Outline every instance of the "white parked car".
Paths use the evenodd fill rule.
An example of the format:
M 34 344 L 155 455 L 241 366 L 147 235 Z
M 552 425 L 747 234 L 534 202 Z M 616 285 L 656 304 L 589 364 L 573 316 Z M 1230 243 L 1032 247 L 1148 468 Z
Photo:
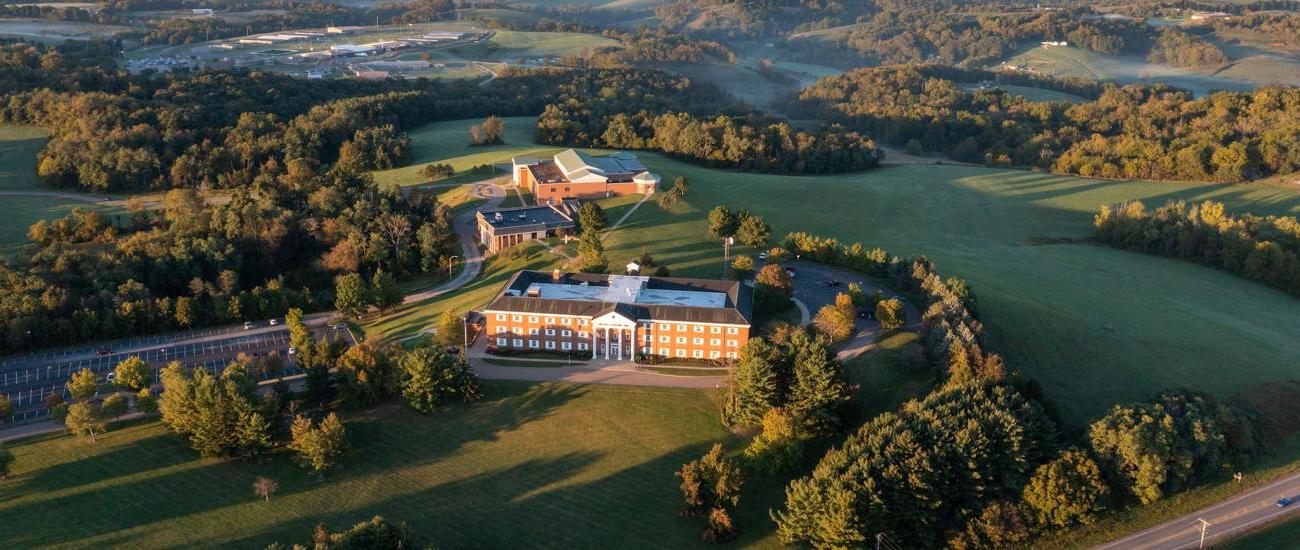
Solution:
M 244 322 L 243 326 L 244 330 L 249 330 L 253 328 L 253 323 L 251 322 Z

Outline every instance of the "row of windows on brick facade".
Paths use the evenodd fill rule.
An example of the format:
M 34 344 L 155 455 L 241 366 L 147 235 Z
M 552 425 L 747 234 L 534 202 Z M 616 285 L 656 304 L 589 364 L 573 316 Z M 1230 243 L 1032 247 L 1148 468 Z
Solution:
M 570 342 L 541 341 L 534 339 L 529 339 L 526 346 L 530 349 L 539 349 L 567 351 L 589 351 L 590 349 L 586 342 L 579 342 L 575 345 Z M 524 348 L 525 344 L 525 339 L 499 337 L 495 340 L 498 347 Z M 688 357 L 688 350 L 681 348 L 664 348 L 660 347 L 657 354 L 670 357 Z M 691 350 L 689 357 L 698 358 L 706 358 L 705 350 Z M 718 359 L 724 356 L 723 352 L 712 350 L 707 353 L 707 357 L 711 359 Z M 656 348 L 644 345 L 641 349 L 643 354 L 654 354 Z M 738 352 L 729 351 L 725 353 L 725 358 L 734 359 L 738 357 Z
M 534 324 L 540 322 L 550 325 L 556 324 L 557 318 L 549 316 L 543 318 L 538 316 L 527 316 L 528 322 Z M 525 315 L 510 315 L 498 313 L 496 317 L 496 321 L 504 321 L 523 322 Z M 671 331 L 674 324 L 648 322 L 643 324 L 644 330 L 649 330 L 657 323 L 659 331 Z M 558 321 L 559 325 L 573 325 L 574 319 L 567 317 L 559 317 Z M 709 332 L 715 334 L 722 334 L 724 326 L 710 326 Z M 726 327 L 726 334 L 735 335 L 739 333 L 738 327 Z M 705 332 L 705 325 L 692 325 L 694 332 L 701 333 Z M 687 324 L 675 324 L 677 332 L 687 332 Z M 577 326 L 588 326 L 588 320 L 580 318 L 577 321 Z
M 538 336 L 544 332 L 546 336 L 573 337 L 574 331 L 562 329 L 558 330 L 549 328 L 545 329 L 533 328 L 515 328 L 504 326 L 498 326 L 496 330 L 497 335 L 512 334 Z M 657 337 L 659 343 L 667 343 L 688 344 L 688 336 L 675 336 L 661 335 Z M 705 338 L 699 337 L 690 338 L 689 343 L 697 346 L 705 345 Z M 721 346 L 724 341 L 720 338 L 709 338 L 708 345 L 715 347 Z M 727 348 L 738 348 L 739 342 L 735 339 L 726 339 Z M 590 339 L 590 334 L 585 331 L 577 331 L 576 334 L 579 339 Z M 653 341 L 653 337 L 647 337 L 643 334 L 638 334 L 639 337 Z

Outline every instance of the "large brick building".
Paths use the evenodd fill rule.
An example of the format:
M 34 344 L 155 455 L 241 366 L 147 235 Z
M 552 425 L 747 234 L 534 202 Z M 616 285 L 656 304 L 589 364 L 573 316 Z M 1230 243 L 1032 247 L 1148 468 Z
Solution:
M 682 358 L 723 360 L 736 359 L 749 336 L 752 317 L 752 285 L 737 281 L 529 271 L 518 272 L 483 312 L 488 350 L 529 350 L 590 355 L 594 358 L 631 360 L 639 354 Z
M 597 157 L 570 149 L 557 154 L 551 159 L 540 160 L 533 157 L 516 157 L 512 159 L 512 175 L 514 184 L 532 192 L 538 204 L 566 199 L 589 199 L 631 194 L 653 194 L 657 189 L 661 177 L 651 172 L 631 153 L 621 152 L 607 157 Z

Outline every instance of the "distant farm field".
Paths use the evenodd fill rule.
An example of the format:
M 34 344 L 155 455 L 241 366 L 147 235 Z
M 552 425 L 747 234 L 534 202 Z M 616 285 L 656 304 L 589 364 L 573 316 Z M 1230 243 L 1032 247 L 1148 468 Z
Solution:
M 339 467 L 320 479 L 292 464 L 283 452 L 257 462 L 203 460 L 157 421 L 130 425 L 90 443 L 64 436 L 48 436 L 9 447 L 17 458 L 12 475 L 0 484 L 0 540 L 18 548 L 189 547 L 262 548 L 273 542 L 307 543 L 318 521 L 338 530 L 377 515 L 407 523 L 424 542 L 438 548 L 701 548 L 697 522 L 679 516 L 681 496 L 672 472 L 719 440 L 735 450 L 740 445 L 721 425 L 714 393 L 700 390 L 487 382 L 484 402 L 423 417 L 395 405 L 346 420 L 351 448 Z M 766 505 L 780 500 L 782 481 L 760 478 L 747 482 L 737 518 L 745 545 L 774 546 Z M 268 503 L 254 496 L 250 485 L 259 475 L 277 480 L 280 490 Z
M 55 21 L 35 19 L 0 19 L 0 36 L 55 43 L 67 40 L 85 40 L 110 37 L 117 33 L 127 31 L 130 27 L 119 25 L 107 25 L 95 23 L 66 21 Z
M 1032 87 L 1013 85 L 999 85 L 999 87 L 1010 94 L 1021 96 L 1030 101 L 1049 102 L 1057 102 L 1080 103 L 1088 101 L 1084 98 L 1071 94 L 1047 89 Z
M 1090 235 L 1092 217 L 1099 206 L 1135 198 L 1157 205 L 1169 200 L 1220 200 L 1237 212 L 1300 214 L 1300 187 L 1264 184 L 1183 184 L 1095 180 L 1022 171 L 953 166 L 893 166 L 856 174 L 810 177 L 749 174 L 707 169 L 646 152 L 639 155 L 668 182 L 685 175 L 692 185 L 686 201 L 666 212 L 650 200 L 604 242 L 612 266 L 648 252 L 678 275 L 716 277 L 721 271 L 722 245 L 706 239 L 706 212 L 719 203 L 759 213 L 769 221 L 776 237 L 801 229 L 880 247 L 901 255 L 926 254 L 947 274 L 967 279 L 977 294 L 982 322 L 1010 363 L 1037 379 L 1073 425 L 1080 425 L 1117 403 L 1139 400 L 1165 388 L 1192 387 L 1223 397 L 1274 381 L 1300 378 L 1300 339 L 1294 338 L 1294 319 L 1300 319 L 1300 300 L 1229 274 L 1186 262 L 1072 242 Z M 528 143 L 493 151 L 482 160 L 509 158 L 512 153 L 556 150 Z M 440 132 L 456 123 L 442 123 Z
M 1300 83 L 1300 61 L 1287 56 L 1271 54 L 1260 54 L 1234 58 L 1229 66 L 1199 70 L 1177 68 L 1166 65 L 1153 64 L 1138 56 L 1119 56 L 1097 53 L 1074 47 L 1039 46 L 1027 49 L 1010 58 L 1005 62 L 1025 66 L 1037 72 L 1057 77 L 1076 77 L 1127 84 L 1139 82 L 1162 83 L 1186 89 L 1200 95 L 1219 90 L 1249 90 L 1261 85 L 1276 83 L 1295 85 Z M 1227 48 L 1230 53 L 1240 49 Z
M 450 51 L 461 57 L 484 61 L 495 61 L 506 62 L 545 58 L 554 58 L 577 54 L 594 48 L 619 45 L 618 41 L 595 34 L 558 32 L 541 32 L 497 30 L 487 42 L 452 48 Z

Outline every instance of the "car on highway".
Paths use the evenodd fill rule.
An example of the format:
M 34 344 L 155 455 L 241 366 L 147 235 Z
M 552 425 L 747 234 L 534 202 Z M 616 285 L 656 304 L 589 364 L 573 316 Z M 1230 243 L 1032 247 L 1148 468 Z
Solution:
M 105 381 L 110 384 L 115 382 L 116 377 L 116 373 L 114 372 L 108 372 L 105 378 Z
M 254 325 L 253 324 L 252 322 L 246 321 L 243 325 L 244 330 L 248 330 L 252 329 Z
M 1276 506 L 1279 507 L 1285 507 L 1295 502 L 1295 497 L 1282 497 L 1277 501 Z
M 278 320 L 274 318 L 273 318 L 268 321 L 269 326 L 274 326 L 278 325 Z
M 96 356 L 106 356 L 112 354 L 112 349 L 106 346 L 105 347 L 101 347 L 96 350 Z

